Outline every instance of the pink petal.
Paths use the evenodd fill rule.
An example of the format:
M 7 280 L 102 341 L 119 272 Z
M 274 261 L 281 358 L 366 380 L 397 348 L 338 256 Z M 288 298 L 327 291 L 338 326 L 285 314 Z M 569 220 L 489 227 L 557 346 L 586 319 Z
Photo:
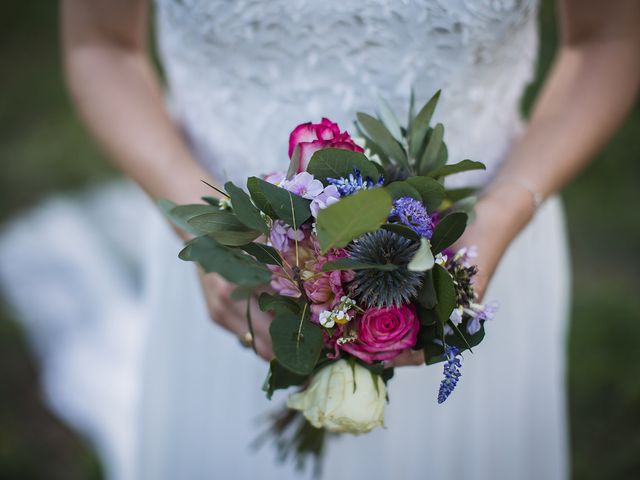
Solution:
M 310 142 L 317 139 L 314 125 L 310 122 L 298 125 L 290 134 L 288 155 L 291 156 L 296 145 L 305 142 Z

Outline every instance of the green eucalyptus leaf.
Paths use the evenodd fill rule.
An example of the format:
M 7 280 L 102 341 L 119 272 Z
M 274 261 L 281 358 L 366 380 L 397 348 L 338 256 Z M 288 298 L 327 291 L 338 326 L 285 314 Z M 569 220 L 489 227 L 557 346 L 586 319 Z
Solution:
M 320 211 L 318 215 L 316 225 L 318 240 L 323 253 L 332 248 L 340 248 L 345 246 L 353 239 L 365 233 L 377 230 L 386 221 L 391 210 L 392 202 L 391 196 L 382 188 L 363 190 L 353 195 L 342 199 L 334 204 Z
M 453 174 L 462 172 L 466 171 L 477 170 L 486 170 L 486 167 L 483 163 L 466 159 L 460 162 L 455 164 L 445 165 L 438 168 L 428 173 L 428 175 L 434 178 L 439 178 Z
M 265 267 L 249 256 L 236 249 L 226 247 L 208 236 L 201 236 L 189 241 L 179 255 L 180 259 L 187 261 L 194 261 L 200 264 L 206 273 L 214 272 L 219 274 L 229 281 L 238 285 L 247 286 L 255 286 L 267 283 L 271 280 L 271 272 Z
M 426 272 L 423 281 L 422 285 L 417 295 L 417 301 L 420 305 L 426 309 L 433 309 L 437 302 L 437 297 L 434 286 L 433 281 L 433 277 L 432 270 Z
M 399 266 L 391 263 L 385 264 L 379 264 L 356 261 L 350 258 L 341 258 L 337 260 L 327 262 L 322 266 L 322 271 L 345 270 L 355 270 L 372 269 L 388 271 L 398 269 Z
M 476 196 L 479 190 L 480 189 L 473 187 L 468 188 L 447 189 L 445 193 L 445 197 L 448 201 L 453 203 L 468 197 L 472 196 Z
M 302 305 L 301 307 L 302 300 L 277 294 L 271 294 L 264 292 L 259 295 L 258 304 L 261 311 L 274 313 L 287 312 L 298 314 L 302 311 Z
M 294 373 L 301 375 L 307 375 L 312 372 L 319 358 L 323 345 L 323 337 L 321 329 L 310 321 L 306 308 L 302 313 L 296 314 L 285 312 L 276 315 L 269 328 L 274 354 L 283 367 Z
M 424 272 L 432 269 L 434 265 L 434 257 L 430 247 L 429 239 L 421 238 L 420 242 L 420 246 L 407 266 L 408 271 L 420 272 Z
M 281 219 L 290 226 L 297 229 L 311 217 L 310 205 L 310 201 L 256 177 L 250 177 L 247 182 L 247 186 L 254 204 L 269 217 Z
M 448 148 L 445 142 L 443 141 L 439 150 L 438 153 L 436 161 L 434 165 L 434 168 L 439 168 L 447 164 L 448 158 Z
M 444 126 L 439 122 L 434 128 L 429 140 L 429 142 L 418 164 L 418 173 L 421 175 L 426 175 L 437 165 L 439 152 L 442 145 L 444 134 Z
M 189 233 L 196 235 L 200 235 L 202 233 L 196 228 L 189 224 L 189 220 L 196 216 L 208 213 L 215 213 L 220 212 L 220 208 L 206 204 L 196 204 L 178 205 L 168 200 L 162 199 L 158 201 L 158 205 L 161 210 L 171 221 L 177 227 Z
M 312 156 L 307 167 L 307 172 L 311 173 L 315 178 L 326 183 L 326 178 L 333 178 L 348 177 L 349 174 L 353 174 L 355 169 L 359 170 L 364 178 L 368 177 L 375 181 L 379 179 L 379 173 L 374 163 L 369 160 L 363 153 L 350 151 L 341 149 L 330 148 L 317 151 Z
M 238 286 L 230 293 L 230 298 L 235 301 L 245 300 L 251 297 L 251 296 L 254 291 L 254 287 L 250 286 Z
M 384 125 L 398 143 L 403 143 L 403 137 L 399 121 L 388 102 L 383 98 L 379 96 L 378 101 L 377 110 L 378 116 Z
M 282 266 L 282 260 L 280 254 L 272 247 L 261 243 L 253 242 L 240 246 L 241 249 L 254 257 L 261 263 L 269 265 L 278 265 Z
M 393 199 L 404 197 L 410 197 L 414 199 L 422 202 L 422 197 L 418 191 L 409 183 L 405 181 L 395 181 L 384 187 L 390 194 Z
M 286 389 L 292 386 L 303 386 L 308 379 L 309 375 L 302 375 L 292 372 L 284 367 L 275 358 L 270 361 L 270 367 L 266 378 L 262 388 L 269 400 L 271 399 L 275 390 Z
M 382 123 L 377 119 L 367 114 L 359 112 L 357 116 L 359 122 L 365 131 L 372 139 L 383 151 L 389 158 L 393 159 L 408 170 L 411 170 L 407 158 L 406 153 L 402 147 L 398 142 Z
M 440 206 L 444 198 L 445 193 L 443 185 L 439 182 L 432 178 L 424 176 L 410 177 L 406 182 L 419 192 L 423 203 L 428 212 L 433 212 Z
M 411 126 L 409 138 L 410 154 L 412 158 L 417 158 L 419 153 L 421 150 L 426 137 L 430 122 L 440 96 L 440 89 L 434 95 L 424 106 L 417 115 Z
M 249 195 L 240 188 L 236 186 L 231 182 L 225 183 L 225 191 L 229 194 L 234 212 L 240 222 L 251 229 L 259 231 L 266 235 L 269 235 L 269 228 L 262 216 L 260 211 L 253 203 Z
M 411 90 L 410 95 L 408 114 L 407 128 L 408 132 L 411 132 L 415 118 L 415 90 L 412 86 Z
M 420 235 L 414 231 L 414 230 L 407 226 L 402 224 L 388 223 L 382 225 L 381 228 L 398 234 L 402 236 L 411 240 L 420 240 Z
M 370 151 L 372 155 L 376 155 L 379 159 L 381 164 L 387 166 L 391 164 L 391 162 L 380 146 L 375 143 L 364 131 L 361 126 L 358 122 L 354 122 L 355 127 L 358 134 L 361 137 L 365 140 L 365 147 Z M 378 164 L 377 163 L 372 160 L 373 164 Z
M 467 224 L 468 216 L 462 212 L 454 212 L 444 217 L 435 228 L 431 239 L 432 251 L 436 254 L 453 244 L 463 233 Z
M 233 247 L 246 245 L 260 236 L 260 232 L 253 230 L 240 231 L 228 230 L 220 230 L 218 231 L 211 231 L 208 235 L 210 236 L 220 243 L 224 245 Z
M 453 279 L 447 270 L 438 264 L 436 264 L 433 269 L 433 284 L 437 299 L 437 303 L 434 307 L 441 325 L 443 325 L 448 321 L 451 314 L 456 305 L 456 291 Z
M 217 207 L 221 206 L 220 205 L 220 200 L 217 198 L 209 196 L 205 196 L 201 197 L 201 199 L 210 205 Z

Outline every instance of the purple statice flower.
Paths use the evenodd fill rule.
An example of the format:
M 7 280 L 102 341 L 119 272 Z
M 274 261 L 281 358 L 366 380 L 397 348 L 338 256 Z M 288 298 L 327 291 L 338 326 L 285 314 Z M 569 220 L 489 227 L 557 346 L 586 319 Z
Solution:
M 320 194 L 313 199 L 310 205 L 310 209 L 312 214 L 314 218 L 317 218 L 319 211 L 337 202 L 340 198 L 340 194 L 336 186 L 332 185 L 327 185 Z
M 306 199 L 312 200 L 322 193 L 324 187 L 321 181 L 315 179 L 313 175 L 307 172 L 302 172 L 297 174 L 290 179 L 281 181 L 280 186 L 289 191 Z
M 393 201 L 393 208 L 390 214 L 390 219 L 394 219 L 409 227 L 418 234 L 423 237 L 430 239 L 433 234 L 433 222 L 426 209 L 421 202 L 410 197 L 401 197 Z
M 341 196 L 350 196 L 358 191 L 382 186 L 384 182 L 384 177 L 381 175 L 376 183 L 369 177 L 363 178 L 361 172 L 355 167 L 353 171 L 348 177 L 331 178 L 329 177 L 326 179 L 328 183 L 336 187 Z
M 447 399 L 454 390 L 461 376 L 460 370 L 461 362 L 460 350 L 456 347 L 452 346 L 446 346 L 445 352 L 447 359 L 444 365 L 443 373 L 444 377 L 441 382 L 438 394 L 438 403 L 441 404 Z
M 465 308 L 465 313 L 469 314 L 471 318 L 467 324 L 467 331 L 471 336 L 480 330 L 482 322 L 493 319 L 498 308 L 497 302 L 493 301 L 484 305 L 475 303 L 470 304 L 469 308 Z

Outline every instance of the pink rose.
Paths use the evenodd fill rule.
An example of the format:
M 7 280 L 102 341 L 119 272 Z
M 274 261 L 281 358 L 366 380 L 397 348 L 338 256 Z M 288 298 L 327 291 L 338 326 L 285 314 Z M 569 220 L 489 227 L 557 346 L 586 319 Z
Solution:
M 375 308 L 368 309 L 359 320 L 357 340 L 343 344 L 340 348 L 368 363 L 391 359 L 397 356 L 402 350 L 412 347 L 416 344 L 419 327 L 419 322 L 413 305 L 403 305 L 399 307 Z
M 347 131 L 341 133 L 339 126 L 326 118 L 323 118 L 320 124 L 306 123 L 297 126 L 290 135 L 289 144 L 289 157 L 291 157 L 297 145 L 300 149 L 300 164 L 297 172 L 305 171 L 311 156 L 317 151 L 326 148 L 334 148 L 360 152 L 365 151 L 353 141 Z

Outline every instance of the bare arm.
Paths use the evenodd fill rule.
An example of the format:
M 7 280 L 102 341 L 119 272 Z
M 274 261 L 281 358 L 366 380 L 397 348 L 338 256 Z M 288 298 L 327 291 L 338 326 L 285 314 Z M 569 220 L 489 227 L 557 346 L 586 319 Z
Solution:
M 464 242 L 477 244 L 480 252 L 479 265 L 480 269 L 478 286 L 482 293 L 505 250 L 512 240 L 529 221 L 533 213 L 532 194 L 514 179 L 518 179 L 545 198 L 557 191 L 575 176 L 609 139 L 623 120 L 633 104 L 640 81 L 640 3 L 636 0 L 618 0 L 611 2 L 596 0 L 562 0 L 559 5 L 562 33 L 561 44 L 554 65 L 536 102 L 527 130 L 478 204 L 478 219 L 465 236 Z
M 459 245 L 478 245 L 478 263 L 479 271 L 475 286 L 478 294 L 482 297 L 488 283 L 507 247 L 530 220 L 534 212 L 533 196 L 529 188 L 544 198 L 559 190 L 591 159 L 610 137 L 625 117 L 636 96 L 640 79 L 640 2 L 636 0 L 619 0 L 608 2 L 597 0 L 560 0 L 562 42 L 554 65 L 538 98 L 526 132 L 514 148 L 495 179 L 477 203 L 477 220 L 465 233 Z M 424 363 L 423 353 L 407 350 L 393 360 L 392 366 Z
M 202 195 L 214 193 L 201 183 L 200 179 L 210 180 L 208 174 L 195 162 L 166 111 L 159 81 L 148 57 L 147 48 L 148 0 L 63 0 L 62 5 L 62 23 L 64 55 L 69 87 L 77 107 L 91 131 L 116 165 L 139 184 L 154 198 L 164 197 L 180 203 L 196 202 Z
M 115 164 L 127 175 L 137 182 L 153 198 L 166 198 L 179 203 L 198 203 L 203 195 L 215 194 L 199 180 L 215 183 L 193 158 L 165 108 L 160 83 L 149 59 L 146 44 L 148 17 L 148 0 L 62 0 L 62 26 L 65 61 L 69 86 L 76 105 L 89 128 Z M 244 307 L 230 299 L 231 286 L 217 275 L 202 276 L 203 289 L 212 320 L 241 338 L 248 330 Z M 253 320 L 256 349 L 263 358 L 270 359 L 272 355 L 268 330 L 271 318 L 258 310 L 253 301 Z

